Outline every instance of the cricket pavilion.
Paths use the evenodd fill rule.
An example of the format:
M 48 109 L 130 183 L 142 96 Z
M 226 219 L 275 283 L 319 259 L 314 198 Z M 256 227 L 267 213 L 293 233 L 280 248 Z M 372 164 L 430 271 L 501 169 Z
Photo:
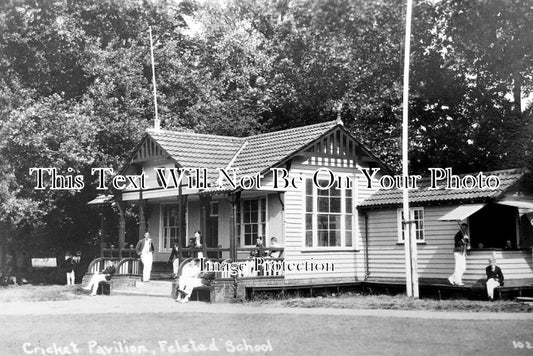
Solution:
M 211 302 L 247 297 L 261 290 L 284 290 L 304 289 L 312 294 L 314 289 L 339 289 L 376 284 L 403 285 L 405 280 L 400 203 L 401 189 L 379 189 L 380 177 L 393 174 L 391 170 L 365 147 L 338 120 L 246 137 L 233 137 L 154 129 L 147 131 L 121 170 L 119 174 L 142 177 L 143 182 L 127 189 L 115 189 L 111 195 L 98 197 L 90 203 L 96 206 L 113 202 L 120 213 L 116 246 L 102 245 L 102 255 L 91 263 L 86 277 L 113 261 L 118 265 L 118 272 L 112 283 L 112 290 L 143 289 L 140 279 L 141 266 L 125 237 L 126 226 L 125 211 L 128 206 L 135 206 L 138 212 L 139 239 L 147 230 L 153 238 L 155 268 L 153 274 L 163 273 L 167 279 L 171 272 L 164 267 L 175 241 L 180 247 L 179 259 L 185 262 L 195 249 L 186 245 L 196 229 L 202 232 L 202 252 L 210 261 L 234 263 L 239 266 L 238 272 L 219 271 L 209 288 Z M 458 228 L 456 220 L 471 220 L 473 243 L 485 243 L 482 248 L 472 250 L 468 260 L 476 261 L 467 271 L 466 282 L 472 285 L 483 277 L 486 258 L 495 254 L 508 280 L 516 280 L 517 285 L 527 287 L 533 282 L 533 263 L 531 251 L 532 229 L 529 223 L 533 209 L 533 198 L 522 191 L 521 184 L 525 173 L 520 170 L 492 172 L 502 181 L 497 189 L 459 190 L 434 189 L 429 192 L 423 181 L 419 189 L 411 190 L 412 202 L 410 216 L 414 222 L 419 252 L 419 274 L 422 285 L 442 285 L 453 269 L 453 237 Z M 249 254 L 256 249 L 257 237 L 262 237 L 267 251 L 277 251 L 276 257 L 268 257 L 259 269 Z M 170 281 L 160 281 L 164 293 L 171 294 Z M 512 251 L 502 250 L 508 239 L 514 242 Z M 495 224 L 496 216 L 506 223 Z M 278 244 L 270 246 L 272 236 Z

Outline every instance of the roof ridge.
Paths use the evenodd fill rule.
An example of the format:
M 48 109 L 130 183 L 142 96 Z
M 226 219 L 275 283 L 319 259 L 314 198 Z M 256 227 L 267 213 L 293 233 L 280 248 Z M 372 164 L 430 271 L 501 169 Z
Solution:
M 231 159 L 228 163 L 225 169 L 228 170 L 233 164 L 237 158 L 238 156 L 247 145 L 248 144 L 248 140 L 245 140 L 239 148 L 235 153 Z
M 183 134 L 188 135 L 192 135 L 209 138 L 216 138 L 231 139 L 239 141 L 246 139 L 242 137 L 223 135 L 209 134 L 199 133 L 192 131 L 191 132 L 187 131 L 161 130 L 147 129 L 147 133 L 151 135 L 154 134 L 174 134 L 178 135 Z
M 268 132 L 251 135 L 244 137 L 233 136 L 225 135 L 209 134 L 199 133 L 192 131 L 182 131 L 161 129 L 157 129 L 150 128 L 146 129 L 146 132 L 151 135 L 154 134 L 183 134 L 200 136 L 204 137 L 223 138 L 233 139 L 241 141 L 261 136 L 261 137 L 278 134 L 301 129 L 312 129 L 317 127 L 329 125 L 334 126 L 340 124 L 335 120 L 331 120 L 329 121 L 323 122 L 309 125 L 305 125 L 286 129 Z
M 332 127 L 336 125 L 339 125 L 336 120 L 330 120 L 332 121 L 328 121 L 309 125 L 305 125 L 291 128 L 263 133 L 248 136 L 245 138 L 250 138 L 261 137 L 279 134 L 297 130 L 302 129 L 312 129 L 321 126 L 331 125 Z

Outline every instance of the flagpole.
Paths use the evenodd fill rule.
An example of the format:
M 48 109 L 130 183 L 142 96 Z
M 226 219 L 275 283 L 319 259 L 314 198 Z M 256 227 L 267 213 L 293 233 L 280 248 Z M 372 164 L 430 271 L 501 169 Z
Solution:
M 156 87 L 155 70 L 153 47 L 152 33 L 151 26 L 149 27 L 150 43 L 151 60 L 152 72 L 152 73 L 153 95 L 154 99 L 155 117 L 154 124 L 154 129 L 159 130 L 160 128 L 160 121 L 158 117 L 157 93 Z
M 417 252 L 416 237 L 412 228 L 414 216 L 412 216 L 409 209 L 408 186 L 408 178 L 409 174 L 408 165 L 408 126 L 409 80 L 410 46 L 412 9 L 412 0 L 407 0 L 405 41 L 404 52 L 403 98 L 402 119 L 402 165 L 403 187 L 403 225 L 405 233 L 404 236 L 404 244 L 406 268 L 406 291 L 408 296 L 419 297 L 417 265 Z

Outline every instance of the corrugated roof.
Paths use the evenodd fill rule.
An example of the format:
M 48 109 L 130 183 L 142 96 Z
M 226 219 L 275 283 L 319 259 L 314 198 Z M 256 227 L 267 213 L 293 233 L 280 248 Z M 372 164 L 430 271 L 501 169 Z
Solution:
M 423 179 L 418 182 L 418 189 L 409 190 L 409 203 L 422 205 L 427 202 L 444 202 L 448 201 L 467 202 L 473 202 L 501 198 L 505 192 L 515 184 L 526 173 L 521 169 L 513 169 L 507 170 L 483 172 L 484 175 L 496 175 L 500 180 L 500 186 L 496 189 L 482 189 L 478 188 L 470 189 L 446 189 L 443 187 L 439 189 L 429 189 L 430 183 L 430 179 Z M 359 204 L 359 207 L 365 208 L 369 208 L 391 206 L 397 206 L 402 204 L 402 189 L 392 189 L 390 190 L 380 189 L 369 197 Z M 444 185 L 440 182 L 439 186 Z M 479 173 L 473 173 L 474 176 Z M 460 177 L 466 176 L 461 174 Z

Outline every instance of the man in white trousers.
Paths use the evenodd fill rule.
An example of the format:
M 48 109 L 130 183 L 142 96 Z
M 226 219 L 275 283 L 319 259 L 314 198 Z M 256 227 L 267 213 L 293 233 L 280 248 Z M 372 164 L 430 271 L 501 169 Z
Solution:
M 179 276 L 178 295 L 175 302 L 187 303 L 194 288 L 204 285 L 204 282 L 200 276 L 202 273 L 199 259 L 194 259 L 182 267 L 181 276 Z
M 492 256 L 489 260 L 489 266 L 486 267 L 486 273 L 487 277 L 486 286 L 488 297 L 490 301 L 494 301 L 494 288 L 504 285 L 504 277 L 500 267 L 496 265 L 496 259 Z
M 144 235 L 144 239 L 140 240 L 137 244 L 136 249 L 137 254 L 140 256 L 143 267 L 143 271 L 142 282 L 149 282 L 151 273 L 153 258 L 154 247 L 148 231 Z
M 455 267 L 454 272 L 448 279 L 451 285 L 465 286 L 462 281 L 462 277 L 466 269 L 466 255 L 469 243 L 469 238 L 467 234 L 468 230 L 468 226 L 466 223 L 462 223 L 460 229 L 455 236 L 454 240 L 455 240 L 454 251 Z

